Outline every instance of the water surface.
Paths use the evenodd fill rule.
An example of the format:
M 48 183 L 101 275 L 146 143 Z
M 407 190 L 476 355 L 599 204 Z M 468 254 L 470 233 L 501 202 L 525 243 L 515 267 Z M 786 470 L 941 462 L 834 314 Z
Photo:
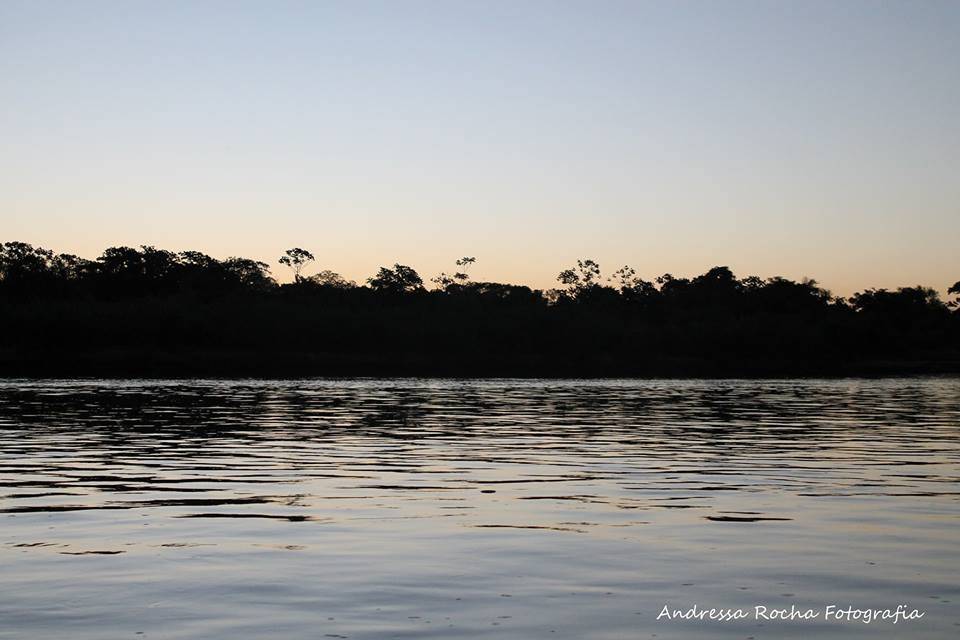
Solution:
M 931 378 L 898 380 L 784 381 L 319 380 L 315 381 L 0 381 L 0 638 L 481 638 L 877 638 L 952 638 L 960 635 L 960 492 L 960 379 Z M 902 603 L 925 612 L 923 620 L 898 623 L 656 621 L 664 604 L 672 608 L 765 606 L 893 608 Z

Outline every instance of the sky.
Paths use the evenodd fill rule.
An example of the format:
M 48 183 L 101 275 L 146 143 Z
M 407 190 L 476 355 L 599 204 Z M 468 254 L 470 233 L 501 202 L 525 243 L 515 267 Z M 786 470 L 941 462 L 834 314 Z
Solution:
M 465 255 L 475 256 L 474 278 L 554 287 L 557 272 L 586 257 L 597 259 L 606 274 L 627 263 L 649 280 L 664 272 L 690 277 L 724 264 L 740 275 L 811 277 L 841 296 L 869 287 L 928 285 L 943 291 L 960 278 L 960 9 L 958 1 L 557 1 L 196 1 L 188 2 L 0 0 L 0 241 L 18 240 L 92 258 L 111 245 L 142 245 L 262 259 L 285 278 L 277 259 L 289 246 L 305 247 L 317 256 L 316 266 L 362 282 L 382 265 L 408 263 L 429 279 Z

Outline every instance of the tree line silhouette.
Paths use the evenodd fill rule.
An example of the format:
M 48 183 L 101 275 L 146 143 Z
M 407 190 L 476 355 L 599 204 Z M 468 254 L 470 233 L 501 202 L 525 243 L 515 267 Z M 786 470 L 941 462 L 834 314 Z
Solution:
M 421 375 L 822 375 L 960 371 L 960 281 L 948 289 L 957 299 L 943 301 L 933 288 L 868 289 L 846 298 L 836 297 L 813 280 L 794 281 L 784 278 L 737 277 L 723 265 L 691 279 L 665 274 L 650 282 L 626 265 L 605 278 L 597 261 L 585 259 L 558 274 L 558 288 L 538 291 L 525 286 L 473 280 L 469 273 L 475 257 L 457 259 L 453 273 L 439 273 L 427 286 L 414 268 L 400 264 L 382 267 L 362 285 L 326 269 L 307 275 L 316 257 L 303 248 L 290 248 L 277 262 L 291 272 L 293 282 L 278 284 L 266 263 L 236 256 L 221 261 L 198 251 L 173 252 L 148 246 L 109 248 L 93 261 L 19 242 L 0 243 L 0 373 L 8 375 Z

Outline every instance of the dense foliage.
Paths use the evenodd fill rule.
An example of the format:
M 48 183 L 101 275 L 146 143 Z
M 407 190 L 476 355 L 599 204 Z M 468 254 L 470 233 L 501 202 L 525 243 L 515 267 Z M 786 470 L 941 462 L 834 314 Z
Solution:
M 243 258 L 218 260 L 194 250 L 177 253 L 151 247 L 112 247 L 94 261 L 14 242 L 0 244 L 0 372 L 8 374 L 263 375 L 303 374 L 604 375 L 744 375 L 895 372 L 957 370 L 960 359 L 960 313 L 956 301 L 944 302 L 931 288 L 869 289 L 842 300 L 809 280 L 739 278 L 722 265 L 692 279 L 663 275 L 651 283 L 626 266 L 605 278 L 595 260 L 584 260 L 558 274 L 559 289 L 542 291 L 516 285 L 471 281 L 468 271 L 475 258 L 457 260 L 457 272 L 434 277 L 431 291 L 410 266 L 383 267 L 362 286 L 329 271 L 303 276 L 315 256 L 303 249 L 290 249 L 278 262 L 292 271 L 293 283 L 277 284 L 265 263 Z M 960 281 L 949 290 L 960 297 Z

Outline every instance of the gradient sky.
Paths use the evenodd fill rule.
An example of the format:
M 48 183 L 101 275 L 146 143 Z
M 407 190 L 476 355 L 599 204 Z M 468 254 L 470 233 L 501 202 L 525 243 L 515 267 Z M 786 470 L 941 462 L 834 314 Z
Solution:
M 403 261 L 430 278 L 464 254 L 478 257 L 474 277 L 547 287 L 578 257 L 595 257 L 607 273 L 627 262 L 648 279 L 665 272 L 689 276 L 721 263 L 742 275 L 813 277 L 840 295 L 871 286 L 931 285 L 942 291 L 960 278 L 960 1 L 626 2 L 453 1 L 243 2 L 57 2 L 0 0 L 0 240 L 16 239 L 93 258 L 109 245 L 150 245 L 264 259 L 281 275 L 276 259 L 287 246 L 305 246 L 318 256 L 318 264 L 360 281 L 384 264 Z

